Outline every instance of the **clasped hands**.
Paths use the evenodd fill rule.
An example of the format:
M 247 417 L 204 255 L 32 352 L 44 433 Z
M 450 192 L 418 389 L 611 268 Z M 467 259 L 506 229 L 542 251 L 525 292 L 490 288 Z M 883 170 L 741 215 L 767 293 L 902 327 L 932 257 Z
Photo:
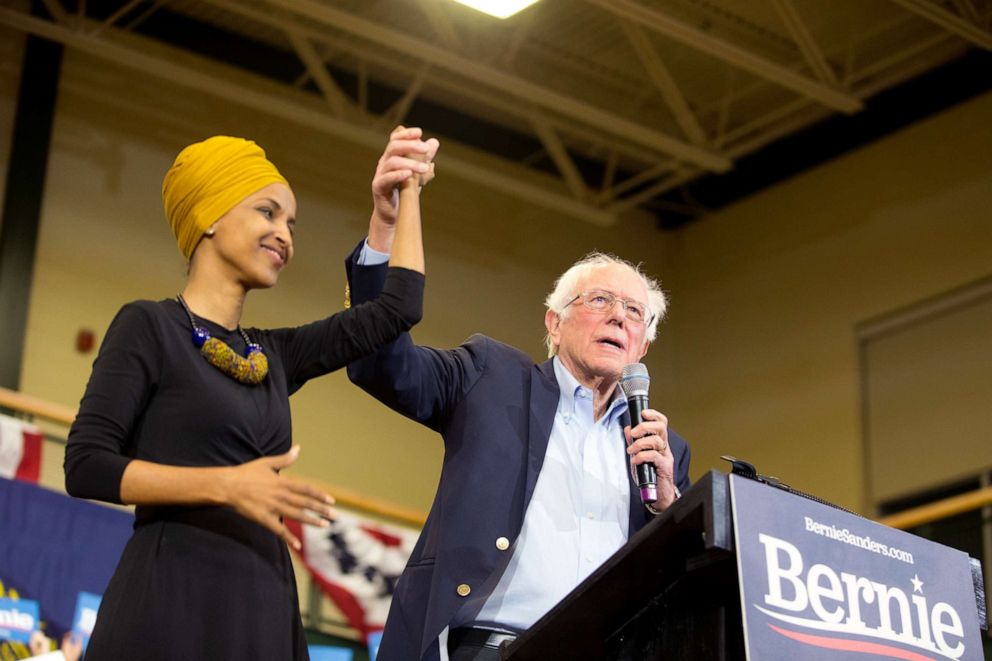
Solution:
M 394 224 L 399 202 L 399 190 L 402 184 L 416 175 L 420 188 L 435 178 L 434 159 L 441 144 L 435 137 L 424 141 L 422 128 L 399 126 L 391 132 L 389 141 L 378 161 L 372 184 L 374 207 L 374 214 L 380 221 L 390 225 Z

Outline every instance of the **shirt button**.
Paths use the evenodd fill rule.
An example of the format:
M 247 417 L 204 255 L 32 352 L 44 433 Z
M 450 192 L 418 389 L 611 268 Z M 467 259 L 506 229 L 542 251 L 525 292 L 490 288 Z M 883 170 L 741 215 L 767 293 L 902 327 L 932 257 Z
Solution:
M 507 550 L 510 545 L 509 540 L 505 537 L 499 537 L 495 543 L 498 550 L 503 551 Z
M 588 519 L 595 519 L 595 515 L 591 512 L 588 512 L 586 515 Z
M 467 584 L 462 583 L 458 585 L 456 589 L 457 594 L 462 597 L 467 597 L 471 592 L 471 587 Z

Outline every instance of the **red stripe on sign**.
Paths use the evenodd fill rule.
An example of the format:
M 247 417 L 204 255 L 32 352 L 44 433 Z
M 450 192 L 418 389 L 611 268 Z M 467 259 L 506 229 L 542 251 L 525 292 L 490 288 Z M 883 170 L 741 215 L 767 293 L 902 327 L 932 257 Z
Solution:
M 785 630 L 769 623 L 768 626 L 779 634 L 806 644 L 824 648 L 855 652 L 878 655 L 890 658 L 902 659 L 908 661 L 937 661 L 936 659 L 913 652 L 882 644 L 818 636 Z
M 33 483 L 38 483 L 40 476 L 43 433 L 35 429 L 25 428 L 22 431 L 23 442 L 21 460 L 16 470 L 14 477 L 16 479 Z

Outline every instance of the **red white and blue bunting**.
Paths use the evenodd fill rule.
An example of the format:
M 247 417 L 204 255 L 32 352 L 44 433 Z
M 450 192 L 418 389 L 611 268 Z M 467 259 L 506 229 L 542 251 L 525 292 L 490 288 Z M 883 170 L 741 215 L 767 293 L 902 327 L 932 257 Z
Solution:
M 41 464 L 41 453 L 43 434 L 36 426 L 8 416 L 0 415 L 0 478 L 15 479 L 35 483 L 39 480 Z
M 287 525 L 302 541 L 302 548 L 299 554 L 312 577 L 343 614 L 350 625 L 367 639 L 368 635 L 383 628 L 396 582 L 403 571 L 420 531 L 390 526 L 350 513 L 339 511 L 337 519 L 326 529 L 287 521 Z

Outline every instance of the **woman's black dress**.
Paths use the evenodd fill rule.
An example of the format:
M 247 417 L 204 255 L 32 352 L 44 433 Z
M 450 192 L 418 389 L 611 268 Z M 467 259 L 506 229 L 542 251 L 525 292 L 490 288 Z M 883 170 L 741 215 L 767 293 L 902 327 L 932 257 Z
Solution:
M 331 372 L 391 341 L 420 319 L 424 276 L 406 269 L 392 268 L 380 298 L 299 328 L 271 330 L 246 329 L 251 341 L 261 344 L 269 362 L 269 375 L 260 385 L 242 385 L 207 362 L 192 343 L 190 322 L 177 300 L 139 301 L 123 306 L 108 330 L 68 439 L 65 463 L 67 491 L 76 496 L 120 503 L 120 479 L 131 458 L 178 466 L 231 466 L 288 451 L 292 442 L 289 397 L 309 379 Z M 104 597 L 86 655 L 86 661 L 142 659 L 263 659 L 277 661 L 308 658 L 293 571 L 286 544 L 273 533 L 224 506 L 161 507 L 137 507 L 135 529 Z M 240 353 L 245 346 L 240 334 L 199 318 L 196 322 Z

